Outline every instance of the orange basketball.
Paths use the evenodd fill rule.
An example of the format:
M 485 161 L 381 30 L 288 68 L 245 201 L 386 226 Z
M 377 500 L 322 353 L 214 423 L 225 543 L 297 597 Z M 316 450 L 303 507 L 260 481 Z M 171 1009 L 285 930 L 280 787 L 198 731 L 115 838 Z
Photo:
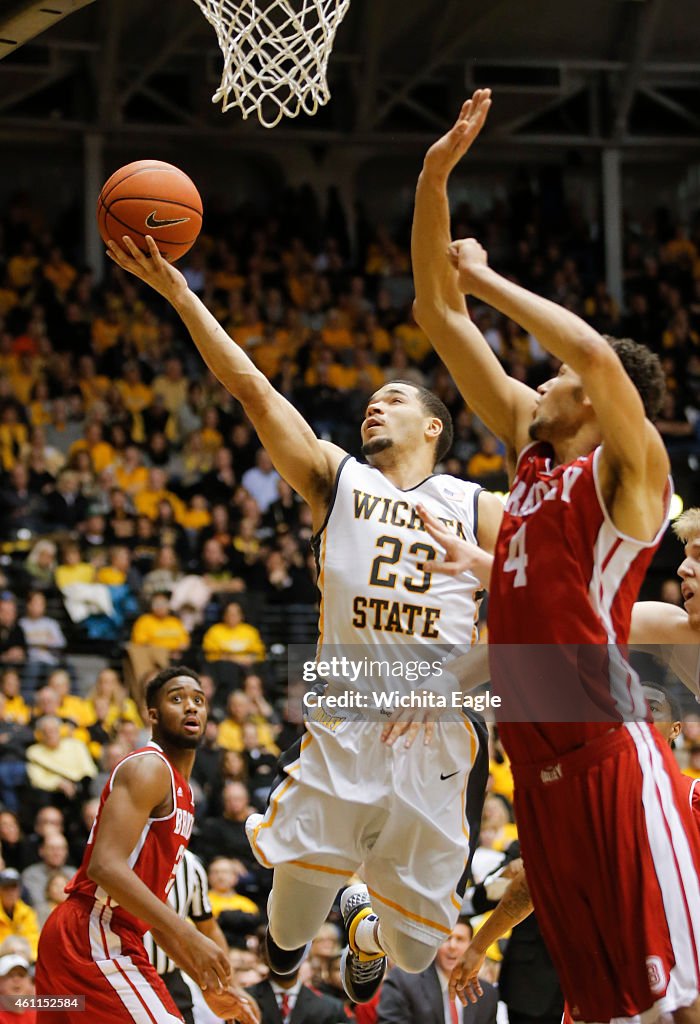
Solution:
M 201 198 L 192 180 L 180 169 L 168 163 L 155 160 L 141 160 L 126 165 L 115 172 L 103 186 L 98 200 L 97 213 L 99 231 L 105 244 L 110 238 L 123 248 L 122 237 L 127 234 L 142 251 L 148 252 L 145 236 L 151 234 L 161 254 L 172 262 L 184 255 L 195 242 L 201 229 L 203 210 Z

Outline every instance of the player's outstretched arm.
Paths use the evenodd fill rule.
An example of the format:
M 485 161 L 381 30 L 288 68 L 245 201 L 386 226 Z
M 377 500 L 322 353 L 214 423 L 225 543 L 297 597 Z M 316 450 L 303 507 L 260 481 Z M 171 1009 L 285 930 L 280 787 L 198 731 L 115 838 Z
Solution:
M 467 1001 L 475 1002 L 483 993 L 478 977 L 490 946 L 523 920 L 534 910 L 529 891 L 525 870 L 521 869 L 519 873 L 513 877 L 507 890 L 490 916 L 474 935 L 468 949 L 459 964 L 453 969 L 449 983 L 450 998 L 458 997 L 465 1006 Z
M 229 392 L 240 401 L 280 475 L 311 505 L 315 520 L 322 520 L 332 488 L 337 467 L 344 454 L 340 449 L 319 440 L 299 412 L 277 391 L 189 288 L 183 275 L 160 255 L 152 238 L 146 235 L 150 255 L 143 254 L 126 235 L 121 248 L 113 242 L 108 242 L 108 253 L 117 264 L 150 285 L 170 303 L 184 322 L 207 366 Z
M 650 541 L 661 526 L 664 516 L 661 499 L 669 469 L 669 462 L 660 434 L 646 418 L 641 396 L 608 341 L 573 312 L 518 285 L 489 268 L 486 251 L 474 238 L 452 243 L 449 256 L 458 272 L 460 288 L 489 304 L 515 321 L 537 338 L 540 344 L 580 376 L 587 399 L 591 402 L 602 435 L 601 486 L 604 497 L 612 496 L 612 507 L 608 507 L 614 523 L 620 530 L 642 541 Z
M 183 921 L 167 903 L 160 900 L 130 868 L 129 859 L 150 817 L 167 801 L 172 799 L 171 775 L 161 757 L 144 755 L 122 764 L 114 778 L 112 790 L 103 807 L 88 868 L 88 876 L 123 908 L 148 924 L 157 944 L 204 988 L 226 988 L 230 982 L 231 967 L 227 956 L 217 944 L 198 932 L 190 923 Z
M 465 300 L 447 253 L 451 240 L 447 182 L 451 172 L 478 136 L 485 122 L 491 102 L 489 89 L 476 91 L 462 107 L 453 127 L 428 150 L 417 184 L 412 235 L 412 261 L 416 299 L 414 309 L 416 320 L 428 335 L 433 346 L 448 368 L 467 403 L 514 454 L 527 442 L 527 430 L 536 398 L 532 390 L 508 376 L 479 330 L 469 317 Z

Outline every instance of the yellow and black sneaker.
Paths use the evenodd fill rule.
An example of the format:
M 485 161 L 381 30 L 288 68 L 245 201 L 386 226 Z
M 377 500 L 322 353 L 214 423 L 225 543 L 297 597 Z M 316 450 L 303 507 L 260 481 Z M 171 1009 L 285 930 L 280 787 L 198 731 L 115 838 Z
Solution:
M 347 995 L 355 1003 L 360 1004 L 370 1002 L 380 987 L 387 968 L 387 956 L 383 953 L 366 953 L 359 948 L 355 941 L 355 935 L 359 922 L 369 917 L 374 917 L 367 887 L 362 884 L 355 884 L 345 889 L 341 897 L 340 907 L 348 943 L 342 954 L 340 969 L 343 986 Z

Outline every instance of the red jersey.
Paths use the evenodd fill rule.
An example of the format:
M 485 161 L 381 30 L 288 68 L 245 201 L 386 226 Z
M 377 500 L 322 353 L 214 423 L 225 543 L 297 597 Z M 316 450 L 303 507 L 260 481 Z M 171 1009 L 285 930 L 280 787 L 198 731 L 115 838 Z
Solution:
M 700 834 L 700 778 L 694 778 L 682 773 L 680 777 L 684 788 L 687 792 L 688 798 L 688 803 L 692 812 L 694 821 Z
M 530 763 L 572 750 L 626 720 L 644 720 L 648 713 L 640 683 L 625 657 L 632 607 L 667 522 L 649 544 L 624 536 L 612 522 L 604 506 L 596 475 L 601 447 L 567 464 L 554 466 L 551 445 L 537 441 L 521 454 L 497 541 L 489 601 L 488 627 L 493 688 L 503 698 L 498 729 L 512 763 Z
M 165 901 L 174 882 L 177 869 L 187 847 L 194 823 L 194 805 L 191 787 L 186 779 L 172 764 L 158 745 L 152 740 L 148 745 L 131 753 L 117 764 L 102 792 L 98 811 L 87 844 L 80 868 L 66 887 L 69 896 L 90 897 L 98 904 L 113 908 L 110 920 L 136 930 L 143 936 L 150 926 L 120 907 L 105 891 L 89 878 L 87 872 L 105 801 L 111 792 L 115 777 L 120 768 L 129 760 L 146 754 L 159 756 L 169 768 L 172 784 L 173 811 L 163 818 L 149 818 L 129 858 L 129 865 L 135 873 L 158 898 Z

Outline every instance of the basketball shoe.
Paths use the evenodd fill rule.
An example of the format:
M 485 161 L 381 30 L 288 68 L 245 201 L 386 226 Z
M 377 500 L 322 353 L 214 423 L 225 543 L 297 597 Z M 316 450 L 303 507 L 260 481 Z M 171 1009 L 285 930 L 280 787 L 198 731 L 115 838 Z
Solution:
M 346 993 L 353 1002 L 360 1004 L 371 1001 L 381 985 L 387 966 L 387 956 L 382 953 L 366 953 L 359 948 L 355 941 L 355 934 L 360 921 L 374 916 L 367 888 L 364 884 L 355 884 L 345 889 L 341 897 L 340 907 L 346 932 L 347 944 L 342 954 L 341 963 L 341 979 Z

